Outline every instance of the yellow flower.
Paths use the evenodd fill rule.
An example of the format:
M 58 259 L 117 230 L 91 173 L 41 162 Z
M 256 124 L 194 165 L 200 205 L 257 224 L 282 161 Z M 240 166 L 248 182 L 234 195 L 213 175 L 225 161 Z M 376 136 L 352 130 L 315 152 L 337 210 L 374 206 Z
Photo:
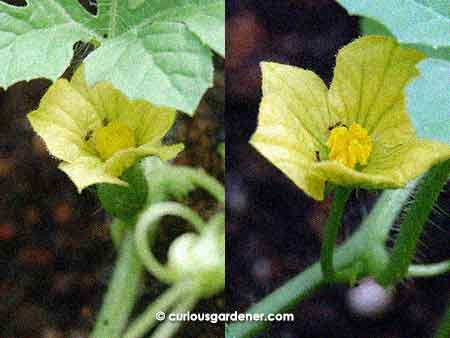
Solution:
M 183 149 L 182 143 L 168 146 L 162 145 L 161 140 L 174 123 L 176 111 L 170 108 L 157 107 L 144 100 L 130 100 L 108 82 L 101 82 L 90 88 L 85 81 L 83 67 L 79 67 L 70 82 L 64 79 L 57 80 L 48 90 L 42 99 L 38 109 L 28 114 L 28 118 L 35 131 L 42 137 L 52 155 L 63 161 L 58 167 L 70 177 L 80 192 L 87 186 L 98 183 L 109 183 L 121 185 L 128 185 L 118 177 L 139 159 L 149 155 L 156 155 L 163 159 L 172 159 Z
M 402 187 L 410 180 L 420 175 L 436 163 L 450 158 L 450 146 L 433 141 L 417 138 L 406 110 L 404 90 L 409 81 L 419 74 L 416 65 L 425 56 L 415 50 L 402 48 L 394 39 L 377 36 L 369 36 L 358 39 L 341 49 L 338 54 L 332 83 L 329 89 L 317 75 L 310 71 L 292 66 L 262 62 L 263 92 L 257 129 L 250 141 L 253 146 L 310 196 L 317 200 L 323 200 L 325 183 L 330 182 L 336 185 L 377 189 Z

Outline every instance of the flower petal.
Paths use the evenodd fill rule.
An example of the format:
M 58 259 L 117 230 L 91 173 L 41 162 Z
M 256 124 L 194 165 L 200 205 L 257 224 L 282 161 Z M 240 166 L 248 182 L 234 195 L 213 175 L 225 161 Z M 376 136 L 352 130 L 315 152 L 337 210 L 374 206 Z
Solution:
M 324 191 L 324 180 L 310 175 L 312 164 L 315 160 L 316 143 L 313 138 L 303 127 L 291 105 L 287 104 L 282 96 L 276 93 L 264 95 L 261 103 L 257 129 L 249 142 L 264 156 L 286 175 L 299 187 L 303 190 L 310 196 L 318 200 L 322 200 Z
M 51 154 L 65 161 L 71 162 L 82 156 L 87 156 L 92 154 L 93 150 L 84 139 L 88 131 L 94 129 L 100 122 L 93 106 L 69 84 L 68 80 L 62 79 L 55 82 L 48 90 L 42 99 L 38 109 L 28 114 L 29 120 L 34 129 L 44 140 Z
M 109 175 L 120 176 L 123 172 L 134 164 L 139 159 L 150 155 L 154 155 L 164 160 L 169 160 L 174 158 L 179 152 L 183 150 L 184 145 L 180 143 L 180 144 L 169 145 L 153 144 L 146 144 L 136 148 L 125 149 L 117 152 L 104 163 L 105 170 Z
M 390 178 L 400 185 L 404 185 L 410 180 L 420 175 L 437 163 L 450 159 L 450 145 L 444 144 L 434 141 L 414 138 L 410 142 L 399 145 L 395 147 L 388 147 L 378 144 L 374 148 L 369 165 L 363 171 L 368 174 L 383 175 Z
M 73 87 L 91 103 L 100 116 L 101 121 L 106 118 L 109 121 L 119 119 L 120 116 L 128 114 L 130 110 L 130 101 L 122 92 L 117 89 L 109 82 L 103 81 L 96 84 L 92 87 L 87 84 L 84 74 L 84 67 L 82 64 L 74 74 L 70 82 Z
M 367 36 L 358 39 L 344 47 L 338 52 L 334 74 L 328 97 L 331 110 L 346 124 L 357 123 L 368 129 L 370 135 L 375 134 L 380 130 L 384 130 L 383 123 L 389 123 L 394 120 L 402 120 L 403 133 L 412 133 L 412 127 L 407 126 L 404 121 L 408 120 L 404 107 L 404 89 L 408 82 L 419 74 L 415 66 L 425 55 L 412 49 L 403 48 L 393 38 L 378 36 Z
M 137 144 L 142 145 L 148 143 L 154 143 L 160 141 L 166 134 L 173 125 L 176 115 L 176 110 L 171 108 L 161 107 L 155 106 L 144 100 L 135 100 L 131 102 L 131 108 L 126 115 L 126 119 L 130 125 L 135 131 Z
M 104 112 L 102 117 L 111 120 L 117 119 L 127 123 L 135 132 L 136 136 L 136 141 L 138 145 L 157 142 L 164 137 L 175 121 L 176 114 L 176 110 L 172 108 L 162 107 L 158 107 L 144 100 L 130 100 L 118 90 L 113 87 L 109 82 L 100 82 L 93 87 L 89 87 L 85 80 L 83 66 L 80 66 L 72 78 L 71 83 L 82 92 L 99 112 Z
M 99 183 L 108 183 L 127 186 L 127 183 L 107 173 L 104 164 L 98 159 L 94 157 L 83 157 L 72 163 L 68 163 L 64 162 L 60 164 L 59 169 L 65 172 L 75 184 L 79 193 L 85 188 L 91 185 Z
M 52 85 L 42 99 L 38 110 L 33 112 L 28 115 L 30 122 L 35 130 L 44 140 L 51 154 L 64 161 L 60 167 L 72 180 L 80 191 L 87 186 L 98 183 L 110 183 L 122 185 L 127 184 L 118 178 L 123 172 L 141 158 L 148 155 L 156 155 L 163 159 L 170 159 L 176 156 L 183 148 L 182 144 L 167 146 L 161 145 L 161 139 L 171 127 L 174 121 L 176 112 L 174 109 L 158 108 L 142 100 L 130 100 L 108 82 L 101 82 L 92 87 L 88 86 L 84 78 L 83 66 L 81 66 L 74 75 L 71 81 L 59 80 Z M 130 148 L 120 147 L 113 153 L 108 155 L 106 161 L 100 159 L 94 133 L 104 127 L 106 122 L 110 123 L 115 121 L 124 121 L 132 131 L 133 135 L 136 139 L 137 147 L 132 146 L 136 143 L 124 144 Z
M 314 138 L 315 148 L 320 148 L 324 150 L 326 146 L 328 128 L 335 122 L 336 118 L 332 116 L 328 108 L 327 99 L 327 87 L 319 77 L 314 73 L 297 67 L 275 63 L 263 62 L 261 64 L 263 77 L 262 82 L 263 97 L 268 95 L 281 98 L 289 111 L 297 121 L 298 131 L 309 134 Z
M 418 139 L 414 139 L 409 142 L 391 149 L 377 147 L 372 154 L 368 166 L 360 171 L 349 168 L 336 161 L 325 161 L 313 164 L 313 172 L 336 185 L 355 186 L 371 189 L 397 188 L 405 186 L 409 181 L 419 176 L 436 164 L 445 160 L 450 159 L 450 146 L 438 142 Z
M 106 161 L 104 162 L 105 170 L 110 175 L 118 177 L 121 176 L 124 171 L 130 167 L 137 161 L 139 157 L 137 153 L 136 148 L 123 149 L 125 150 L 118 151 L 111 157 Z
M 369 189 L 378 189 L 398 187 L 404 186 L 391 179 L 392 178 L 382 174 L 370 174 L 352 169 L 337 161 L 328 161 L 328 160 L 313 164 L 312 171 L 314 174 L 329 182 L 333 183 L 340 186 L 361 187 Z
M 155 155 L 159 157 L 163 160 L 169 160 L 175 158 L 184 148 L 184 144 L 180 143 L 171 145 L 153 144 L 148 143 L 141 146 L 137 148 L 137 154 L 142 157 L 142 156 Z

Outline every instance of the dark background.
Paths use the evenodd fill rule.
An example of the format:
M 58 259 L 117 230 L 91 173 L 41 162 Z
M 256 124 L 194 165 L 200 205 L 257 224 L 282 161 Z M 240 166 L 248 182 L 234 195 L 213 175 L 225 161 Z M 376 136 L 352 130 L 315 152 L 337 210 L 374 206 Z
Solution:
M 335 1 L 323 0 L 262 1 L 252 0 L 245 1 L 227 0 L 226 113 L 227 149 L 226 171 L 227 203 L 227 304 L 229 311 L 243 311 L 318 259 L 323 225 L 330 207 L 330 199 L 320 204 L 308 198 L 292 183 L 247 143 L 256 126 L 261 83 L 259 62 L 266 60 L 294 65 L 313 70 L 329 85 L 336 54 L 339 48 L 359 36 L 358 18 L 350 17 Z M 349 295 L 347 285 L 338 285 L 323 289 L 316 295 L 302 302 L 293 310 L 296 319 L 294 323 L 277 324 L 259 337 L 284 338 L 430 338 L 443 313 L 445 304 L 450 297 L 449 275 L 428 279 L 407 280 L 398 287 L 391 304 L 381 316 L 368 318 L 350 309 L 345 300 Z M 448 186 L 442 194 L 419 245 L 416 261 L 421 262 L 434 262 L 450 258 L 450 238 L 449 233 L 450 195 Z M 360 191 L 349 200 L 340 241 L 346 238 L 370 209 L 376 199 L 376 195 Z
M 58 161 L 49 155 L 43 142 L 33 131 L 26 118 L 27 113 L 38 107 L 39 101 L 52 82 L 43 79 L 26 82 L 20 82 L 7 89 L 0 87 L 0 338 L 84 338 L 88 336 L 93 326 L 114 265 L 116 254 L 109 236 L 109 220 L 101 208 L 93 188 L 86 189 L 80 196 L 66 175 L 57 169 Z M 223 60 L 216 58 L 215 86 L 206 93 L 193 119 L 181 113 L 169 137 L 170 141 L 185 142 L 186 149 L 176 159 L 176 164 L 204 168 L 207 172 L 223 181 L 224 175 L 224 163 L 216 151 L 219 143 L 224 141 L 224 87 Z M 223 324 L 189 323 L 177 334 L 178 338 L 208 338 L 223 337 Z M 167 287 L 147 275 L 144 292 L 135 310 L 135 315 L 141 313 L 151 301 Z M 213 208 L 210 197 L 200 191 L 191 194 L 185 203 L 204 216 Z M 176 223 L 176 227 L 167 227 L 160 235 L 156 255 L 165 250 L 173 237 L 186 229 L 184 223 Z M 223 294 L 202 302 L 195 308 L 195 312 L 223 312 L 225 301 Z M 74 64 L 78 63 L 91 50 L 87 45 L 77 44 L 74 48 L 75 53 Z M 87 1 L 79 1 L 94 13 L 95 7 Z M 24 5 L 24 1 L 8 0 L 9 4 Z M 71 66 L 63 77 L 69 77 L 73 70 Z

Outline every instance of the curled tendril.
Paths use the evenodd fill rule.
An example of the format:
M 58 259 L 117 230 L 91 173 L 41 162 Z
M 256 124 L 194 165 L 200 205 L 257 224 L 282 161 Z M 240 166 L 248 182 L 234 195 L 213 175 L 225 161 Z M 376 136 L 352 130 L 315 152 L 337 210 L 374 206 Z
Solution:
M 155 257 L 151 250 L 151 246 L 155 236 L 157 227 L 161 218 L 168 215 L 177 216 L 189 221 L 195 228 L 200 233 L 206 226 L 203 220 L 194 212 L 189 208 L 175 202 L 161 202 L 153 205 L 143 213 L 141 215 L 136 225 L 135 238 L 137 251 L 145 267 L 156 277 L 163 282 L 171 284 L 177 281 L 177 274 L 172 268 L 167 265 L 162 265 Z
M 156 325 L 155 316 L 157 312 L 171 309 L 174 313 L 190 311 L 200 298 L 205 298 L 223 290 L 225 277 L 224 256 L 224 213 L 220 212 L 212 216 L 206 224 L 192 209 L 175 202 L 161 202 L 153 205 L 140 215 L 135 231 L 135 240 L 137 252 L 144 266 L 156 277 L 161 281 L 172 285 L 159 298 L 154 301 L 142 315 L 135 320 L 124 334 L 124 338 L 140 338 L 149 330 Z M 189 232 L 181 235 L 172 242 L 168 254 L 168 263 L 163 265 L 156 258 L 152 252 L 151 247 L 155 239 L 156 231 L 162 217 L 168 215 L 180 217 L 192 224 L 196 232 Z M 180 322 L 171 322 L 165 321 L 159 326 L 151 337 L 164 338 L 169 337 L 178 329 Z
M 190 311 L 195 305 L 199 299 L 209 297 L 223 290 L 225 277 L 224 229 L 225 219 L 223 209 L 214 215 L 206 222 L 196 213 L 188 207 L 176 202 L 161 202 L 152 205 L 139 216 L 134 232 L 136 250 L 143 265 L 147 268 L 149 272 L 161 281 L 171 286 L 153 302 L 142 315 L 135 320 L 124 334 L 123 338 L 141 338 L 152 328 L 156 325 L 155 314 L 160 311 L 185 312 Z M 153 255 L 152 248 L 160 221 L 165 216 L 174 216 L 182 218 L 192 224 L 195 231 L 185 233 L 179 236 L 171 243 L 168 253 L 168 261 L 164 265 Z M 224 203 L 225 197 L 223 186 L 216 180 L 206 174 L 203 170 L 181 167 L 177 167 L 178 174 L 187 179 L 196 187 L 204 189 L 212 195 L 218 203 Z M 159 325 L 151 337 L 156 338 L 167 338 L 173 335 L 181 323 L 165 321 Z

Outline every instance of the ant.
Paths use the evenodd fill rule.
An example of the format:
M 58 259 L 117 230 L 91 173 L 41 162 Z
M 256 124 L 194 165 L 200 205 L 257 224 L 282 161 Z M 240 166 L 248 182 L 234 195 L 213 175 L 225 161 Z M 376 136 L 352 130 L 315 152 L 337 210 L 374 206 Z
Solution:
M 84 139 L 86 142 L 89 141 L 89 140 L 92 136 L 93 134 L 93 130 L 88 130 L 88 131 L 85 136 Z
M 320 152 L 319 151 L 315 151 L 316 161 L 319 162 L 321 161 L 320 156 Z
M 328 130 L 330 131 L 338 127 L 346 127 L 347 129 L 347 125 L 343 123 L 340 121 L 337 122 L 337 123 L 329 127 Z

